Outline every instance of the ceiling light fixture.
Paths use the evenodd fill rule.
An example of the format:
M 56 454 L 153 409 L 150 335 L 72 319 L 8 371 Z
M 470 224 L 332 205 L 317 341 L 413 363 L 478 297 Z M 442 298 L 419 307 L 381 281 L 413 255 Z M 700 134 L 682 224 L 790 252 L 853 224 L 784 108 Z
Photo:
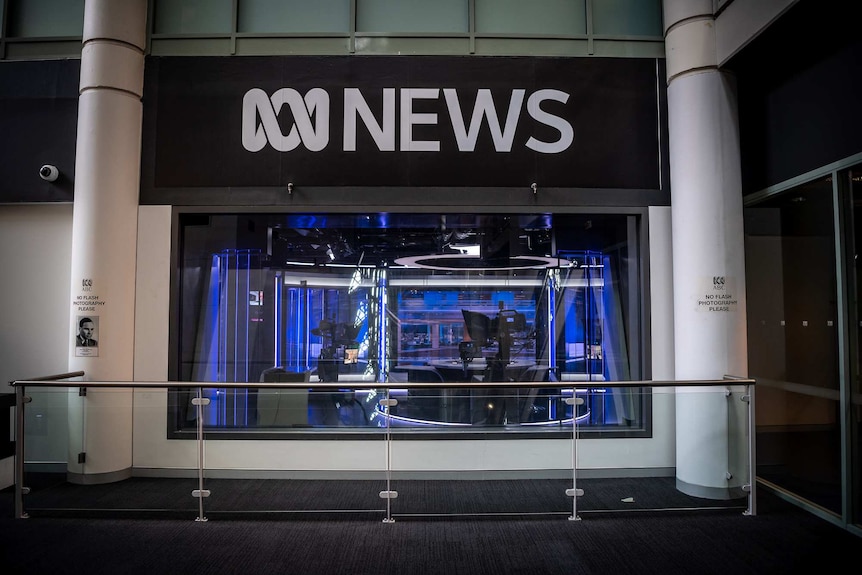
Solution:
M 395 263 L 408 268 L 418 268 L 445 271 L 507 271 L 531 269 L 544 269 L 554 267 L 559 267 L 561 263 L 568 264 L 567 260 L 555 257 L 539 256 L 515 256 L 508 259 L 505 264 L 494 265 L 482 259 L 481 257 L 461 254 L 443 254 L 439 255 L 429 254 L 430 255 L 413 256 L 397 258 Z

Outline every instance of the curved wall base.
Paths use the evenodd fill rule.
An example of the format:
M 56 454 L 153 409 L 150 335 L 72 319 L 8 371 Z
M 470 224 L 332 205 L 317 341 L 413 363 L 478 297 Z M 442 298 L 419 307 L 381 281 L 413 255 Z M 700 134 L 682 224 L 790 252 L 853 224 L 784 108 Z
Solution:
M 747 497 L 747 493 L 740 487 L 710 487 L 691 484 L 676 478 L 676 488 L 683 493 L 690 496 L 716 500 L 727 500 Z
M 110 483 L 124 480 L 132 477 L 132 468 L 127 468 L 121 470 L 103 473 L 93 474 L 84 474 L 67 472 L 67 480 L 69 483 L 83 485 L 90 485 Z

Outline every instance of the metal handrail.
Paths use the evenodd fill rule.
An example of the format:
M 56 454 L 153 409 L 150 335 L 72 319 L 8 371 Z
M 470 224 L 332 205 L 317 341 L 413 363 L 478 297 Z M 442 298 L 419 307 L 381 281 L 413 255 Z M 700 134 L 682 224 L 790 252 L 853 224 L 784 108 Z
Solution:
M 542 387 L 573 387 L 578 388 L 609 387 L 629 388 L 634 387 L 708 387 L 720 385 L 755 385 L 756 379 L 725 375 L 725 379 L 711 380 L 645 380 L 623 381 L 509 381 L 431 382 L 376 382 L 372 381 L 302 382 L 199 382 L 175 381 L 57 381 L 40 378 L 25 380 L 17 380 L 10 383 L 13 387 L 24 386 L 114 388 L 170 388 L 187 389 L 210 388 L 294 388 L 341 389 L 346 387 L 429 388 L 524 388 L 536 384 Z
M 26 387 L 105 388 L 156 388 L 193 389 L 197 390 L 199 460 L 199 521 L 205 521 L 202 498 L 208 494 L 203 488 L 203 441 L 201 409 L 202 404 L 202 388 L 234 388 L 277 389 L 290 388 L 341 389 L 345 387 L 422 388 L 493 388 L 556 387 L 588 388 L 684 387 L 746 386 L 746 395 L 742 398 L 748 402 L 749 469 L 748 501 L 747 515 L 756 515 L 754 391 L 755 379 L 729 375 L 719 380 L 648 380 L 626 381 L 561 381 L 557 382 L 513 381 L 428 382 L 377 382 L 363 381 L 345 382 L 190 382 L 156 381 L 67 381 L 71 378 L 85 376 L 84 371 L 79 371 L 9 382 L 16 392 L 16 418 L 15 509 L 16 517 L 23 518 L 29 517 L 23 507 L 23 495 L 30 491 L 23 486 L 24 448 L 24 405 L 31 399 L 24 395 Z M 573 483 L 572 495 L 574 499 L 572 519 L 577 519 L 577 489 Z M 577 426 L 573 426 L 573 446 L 577 440 Z M 387 510 L 387 521 L 391 521 Z
M 85 375 L 85 371 L 77 371 L 73 372 L 30 378 L 25 380 L 10 381 L 10 385 L 15 386 L 18 381 L 32 383 L 57 380 L 62 379 L 66 379 L 74 377 L 81 377 Z

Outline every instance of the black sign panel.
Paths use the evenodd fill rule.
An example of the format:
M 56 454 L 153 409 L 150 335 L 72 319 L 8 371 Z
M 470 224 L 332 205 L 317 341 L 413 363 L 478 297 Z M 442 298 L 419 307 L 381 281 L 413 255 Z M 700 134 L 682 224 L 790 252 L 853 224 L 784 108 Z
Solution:
M 660 188 L 659 93 L 663 88 L 654 59 L 484 57 L 338 57 L 149 57 L 144 99 L 145 125 L 145 187 L 159 188 L 284 186 L 289 182 L 302 182 L 304 186 L 404 186 L 511 187 L 538 182 L 544 187 L 655 189 Z

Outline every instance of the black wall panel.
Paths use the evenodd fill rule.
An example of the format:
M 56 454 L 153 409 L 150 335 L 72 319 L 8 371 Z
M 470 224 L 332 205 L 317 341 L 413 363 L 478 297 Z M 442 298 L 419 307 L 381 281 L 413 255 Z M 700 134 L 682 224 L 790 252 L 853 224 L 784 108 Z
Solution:
M 738 91 L 743 187 L 744 194 L 752 193 L 853 155 L 862 152 L 862 115 L 859 102 L 862 91 L 862 39 L 858 31 L 858 7 L 833 0 L 803 0 L 784 15 L 729 63 L 728 68 L 738 76 Z
M 612 58 L 442 57 L 351 57 L 149 57 L 145 82 L 142 196 L 148 202 L 197 203 L 203 193 L 217 203 L 215 191 L 229 189 L 238 203 L 255 190 L 285 186 L 291 182 L 307 188 L 525 188 L 535 181 L 540 187 L 645 191 L 661 190 L 666 167 L 665 92 L 663 60 Z M 357 120 L 354 151 L 346 149 L 346 90 L 359 89 L 376 121 L 383 124 L 383 91 L 395 90 L 395 148 L 380 150 L 363 123 Z M 490 92 L 500 126 L 505 125 L 512 95 L 517 89 L 525 92 L 518 122 L 511 124 L 511 148 L 502 150 L 495 143 L 487 119 L 473 121 L 478 93 Z M 551 89 L 567 95 L 567 102 L 544 99 L 541 111 L 570 125 L 574 133 L 572 143 L 561 152 L 540 153 L 527 144 L 531 137 L 547 143 L 562 139 L 558 130 L 529 111 L 528 97 Z M 439 143 L 438 151 L 402 151 L 403 138 L 404 90 L 434 89 L 436 96 L 414 100 L 412 112 L 435 120 L 414 125 L 413 140 Z M 461 149 L 444 90 L 456 90 L 465 124 L 479 126 L 474 149 Z M 303 131 L 294 114 L 308 115 L 306 122 L 318 123 L 323 109 L 329 116 L 326 143 L 313 150 L 309 128 Z M 257 149 L 248 149 L 242 133 L 251 116 L 256 132 L 267 134 Z M 300 102 L 275 104 L 275 95 L 286 89 L 306 99 L 307 113 Z M 273 137 L 303 134 L 292 149 L 277 150 L 272 142 Z M 255 89 L 264 97 L 249 117 L 246 98 Z M 307 95 L 325 90 L 328 99 L 312 111 Z
M 0 168 L 0 203 L 71 202 L 73 198 L 80 60 L 46 60 L 34 61 L 0 62 Z M 39 171 L 43 164 L 56 165 L 60 174 L 56 181 L 48 182 L 40 178 Z

